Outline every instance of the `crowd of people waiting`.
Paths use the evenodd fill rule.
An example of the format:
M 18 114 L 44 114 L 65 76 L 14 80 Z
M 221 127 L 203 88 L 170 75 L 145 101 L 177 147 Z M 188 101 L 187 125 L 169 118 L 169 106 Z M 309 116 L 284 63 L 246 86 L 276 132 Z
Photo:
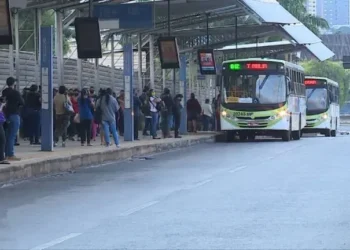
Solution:
M 108 147 L 112 145 L 110 138 L 113 138 L 115 146 L 119 148 L 120 144 L 119 136 L 124 136 L 124 122 L 125 94 L 122 89 L 118 96 L 111 88 L 101 89 L 96 93 L 94 88 L 68 89 L 63 85 L 53 91 L 54 125 L 54 146 L 56 147 L 61 138 L 62 147 L 66 146 L 66 140 L 79 140 L 82 146 L 91 146 L 99 135 L 101 144 Z M 20 129 L 20 136 L 32 145 L 40 145 L 41 127 L 41 88 L 37 84 L 24 89 L 22 95 L 16 88 L 16 79 L 9 77 L 6 82 L 7 87 L 2 92 L 0 100 L 0 164 L 10 164 L 10 161 L 16 161 L 21 160 L 15 154 L 14 146 L 18 144 L 18 132 Z M 143 136 L 150 136 L 154 139 L 161 139 L 157 134 L 158 129 L 162 131 L 163 138 L 170 138 L 173 129 L 175 138 L 181 138 L 179 131 L 181 121 L 182 103 L 183 96 L 179 94 L 172 96 L 169 89 L 165 88 L 163 94 L 158 97 L 153 89 L 146 86 L 141 94 L 134 88 L 133 93 L 134 140 L 139 140 L 139 129 L 142 130 Z M 197 132 L 198 128 L 197 122 L 201 116 L 204 131 L 214 130 L 213 107 L 215 110 L 215 99 L 211 105 L 208 98 L 202 107 L 193 92 L 186 105 L 190 132 Z M 140 117 L 144 117 L 144 126 L 141 128 Z

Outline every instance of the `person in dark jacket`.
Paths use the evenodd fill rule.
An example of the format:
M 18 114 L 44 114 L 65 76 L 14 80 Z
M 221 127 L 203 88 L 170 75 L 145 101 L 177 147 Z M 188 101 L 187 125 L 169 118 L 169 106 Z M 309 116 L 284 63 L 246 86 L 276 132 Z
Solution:
M 149 93 L 149 87 L 147 86 L 145 86 L 143 90 L 143 92 L 139 98 L 141 102 L 141 112 L 143 113 L 145 120 L 144 128 L 143 130 L 143 134 L 144 136 L 148 136 L 150 135 L 146 132 L 148 131 L 151 131 L 151 127 L 152 119 L 150 111 L 150 107 L 149 98 L 150 98 Z
M 41 97 L 38 91 L 38 86 L 34 84 L 30 87 L 30 91 L 26 94 L 25 107 L 26 105 L 26 113 L 28 129 L 29 134 L 28 134 L 31 146 L 32 145 L 40 145 L 40 141 L 39 140 L 40 136 L 41 122 Z
M 161 125 L 163 133 L 164 138 L 171 138 L 170 133 L 170 129 L 172 125 L 172 123 L 169 123 L 172 121 L 173 117 L 172 111 L 173 109 L 174 102 L 172 96 L 171 98 L 170 90 L 167 88 L 165 88 L 161 98 L 164 104 L 165 108 L 165 109 L 161 111 Z
M 190 121 L 193 129 L 189 130 L 195 133 L 197 132 L 197 122 L 198 118 L 202 111 L 202 110 L 201 106 L 196 98 L 194 93 L 191 93 L 191 97 L 190 98 L 187 102 L 187 111 L 188 121 Z
M 15 85 L 16 79 L 10 77 L 5 81 L 8 87 L 1 93 L 6 100 L 6 106 L 4 112 L 7 120 L 6 141 L 6 156 L 8 160 L 18 161 L 21 158 L 16 157 L 14 153 L 14 146 L 16 141 L 16 137 L 20 126 L 20 107 L 24 106 L 24 101 L 20 93 L 15 89 Z
M 138 96 L 138 90 L 136 89 L 134 89 L 133 96 L 133 104 L 134 122 L 134 140 L 139 140 L 138 134 L 139 130 L 139 119 L 141 112 L 140 113 L 141 106 L 141 102 L 139 97 Z
M 182 104 L 181 104 L 183 96 L 184 95 L 179 94 L 175 96 L 174 101 L 173 109 L 174 125 L 174 132 L 175 138 L 181 138 L 181 136 L 179 136 L 179 131 L 181 120 L 181 112 L 183 108 Z

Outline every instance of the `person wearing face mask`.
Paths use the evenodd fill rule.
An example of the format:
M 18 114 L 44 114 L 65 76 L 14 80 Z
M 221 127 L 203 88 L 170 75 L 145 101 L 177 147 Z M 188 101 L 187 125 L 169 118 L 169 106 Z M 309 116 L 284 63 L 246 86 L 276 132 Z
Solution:
M 80 130 L 81 146 L 84 146 L 86 141 L 87 142 L 87 146 L 92 146 L 91 142 L 90 144 L 92 127 L 93 115 L 92 110 L 94 109 L 93 104 L 90 98 L 89 99 L 89 94 L 86 90 L 82 90 L 81 95 L 78 99 L 79 108 L 80 124 Z

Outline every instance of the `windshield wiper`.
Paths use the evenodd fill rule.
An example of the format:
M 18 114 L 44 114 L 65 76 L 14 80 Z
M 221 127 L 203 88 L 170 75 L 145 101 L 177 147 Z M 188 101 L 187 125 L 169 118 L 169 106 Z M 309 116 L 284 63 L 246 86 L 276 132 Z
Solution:
M 268 79 L 270 75 L 266 75 L 259 87 L 259 90 L 261 90 L 264 86 L 267 81 L 267 79 Z
M 315 91 L 317 89 L 312 89 L 312 90 L 307 97 L 307 99 L 309 99 Z

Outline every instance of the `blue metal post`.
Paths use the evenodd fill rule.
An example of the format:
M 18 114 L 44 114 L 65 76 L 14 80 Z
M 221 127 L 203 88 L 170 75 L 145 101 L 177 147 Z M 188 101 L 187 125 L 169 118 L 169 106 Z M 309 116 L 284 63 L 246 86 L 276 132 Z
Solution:
M 53 28 L 50 26 L 46 27 L 41 27 L 41 35 L 40 39 L 41 47 L 41 61 L 40 59 L 41 67 L 42 104 L 41 119 L 41 139 L 42 137 L 41 146 L 41 151 L 53 151 Z
M 183 108 L 181 114 L 180 133 L 183 134 L 187 134 L 187 111 L 186 107 L 187 101 L 187 92 L 186 73 L 186 69 L 187 65 L 186 60 L 186 55 L 184 54 L 180 54 L 180 89 L 181 93 L 183 96 L 183 103 L 182 101 Z
M 134 134 L 133 99 L 133 47 L 131 41 L 123 46 L 124 72 L 124 84 L 125 98 L 124 121 L 124 140 L 127 141 L 133 141 L 134 139 Z

